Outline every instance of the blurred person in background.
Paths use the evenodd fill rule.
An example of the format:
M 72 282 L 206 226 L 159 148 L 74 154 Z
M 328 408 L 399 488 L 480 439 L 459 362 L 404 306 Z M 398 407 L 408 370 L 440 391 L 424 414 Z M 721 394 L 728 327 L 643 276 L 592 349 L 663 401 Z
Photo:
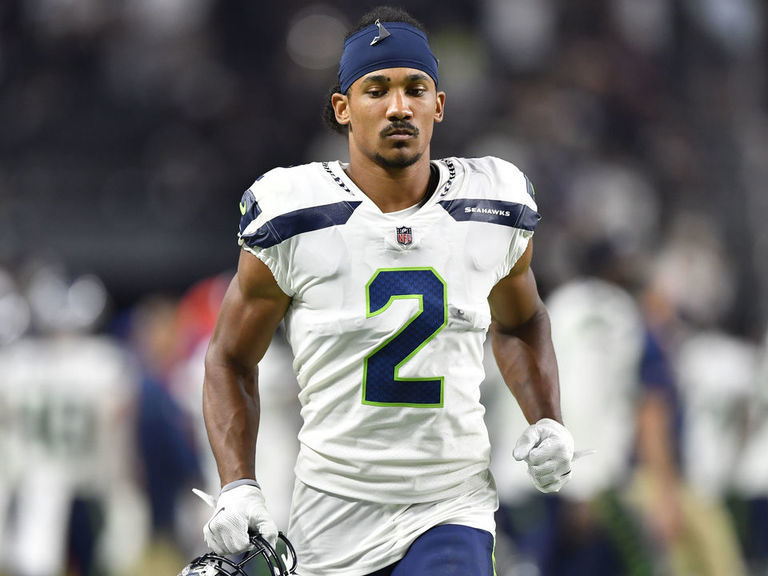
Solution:
M 149 538 L 137 570 L 147 573 L 172 573 L 182 561 L 188 551 L 180 547 L 178 510 L 181 497 L 200 477 L 191 423 L 171 392 L 171 378 L 176 365 L 179 361 L 180 333 L 177 329 L 177 299 L 166 295 L 148 294 L 129 311 L 127 344 L 135 359 L 140 381 L 136 404 L 136 438 L 141 466 L 140 474 L 147 502 Z
M 753 393 L 749 394 L 746 420 L 744 431 L 745 438 L 736 467 L 732 498 L 730 502 L 736 525 L 751 575 L 768 574 L 768 483 L 768 469 L 765 465 L 765 456 L 768 452 L 768 332 L 763 339 L 759 362 L 760 367 L 756 386 Z
M 750 405 L 757 400 L 757 351 L 755 346 L 743 339 L 719 330 L 711 329 L 690 334 L 679 348 L 676 368 L 684 413 L 681 443 L 683 475 L 690 489 L 683 494 L 684 523 L 671 548 L 678 573 L 692 573 L 715 576 L 721 574 L 747 574 L 734 520 L 725 504 L 740 484 L 752 484 L 755 479 L 748 470 L 740 467 L 743 452 L 755 430 L 748 430 Z
M 530 268 L 533 230 L 538 219 L 531 184 L 515 166 L 496 158 L 430 160 L 430 144 L 434 123 L 442 120 L 446 94 L 437 90 L 437 62 L 418 23 L 402 11 L 382 7 L 368 13 L 346 39 L 336 86 L 328 100 L 328 122 L 349 139 L 350 163 L 326 162 L 267 172 L 242 196 L 239 269 L 226 294 L 206 358 L 203 412 L 222 487 L 203 534 L 216 553 L 235 553 L 249 547 L 249 528 L 273 542 L 278 534 L 255 476 L 254 455 L 260 414 L 257 365 L 284 316 L 299 383 L 303 422 L 288 535 L 297 547 L 301 575 L 444 574 L 447 569 L 486 576 L 493 573 L 494 512 L 498 501 L 489 466 L 489 445 L 478 388 L 482 379 L 482 344 L 490 324 L 494 351 L 504 377 L 530 424 L 515 447 L 513 457 L 526 462 L 534 485 L 544 492 L 558 491 L 569 478 L 574 443 L 560 416 L 557 369 L 549 334 L 549 322 Z
M 658 352 L 647 332 L 641 311 L 632 293 L 635 270 L 627 270 L 632 257 L 619 251 L 616 240 L 607 239 L 585 246 L 580 275 L 555 289 L 547 298 L 552 324 L 553 340 L 561 371 L 563 411 L 578 443 L 596 451 L 590 461 L 573 481 L 573 488 L 561 496 L 557 530 L 550 557 L 543 573 L 569 575 L 660 574 L 659 557 L 651 543 L 648 527 L 642 525 L 625 499 L 624 488 L 631 477 L 635 447 L 647 445 L 649 433 L 658 435 L 657 447 L 670 452 L 674 443 L 668 427 L 659 422 L 654 426 L 643 425 L 649 401 L 657 388 L 671 385 L 670 378 L 649 377 L 647 366 Z M 677 475 L 667 465 L 675 459 L 667 453 L 650 462 L 650 473 L 673 494 L 677 487 Z M 673 495 L 668 512 L 674 514 L 676 503 Z M 662 415 L 668 416 L 669 409 L 664 402 Z
M 669 271 L 717 260 L 711 256 L 702 258 L 685 251 L 685 257 L 669 262 L 672 253 L 680 254 L 675 240 L 663 250 L 648 280 L 631 267 L 645 258 L 616 251 L 621 244 L 610 241 L 585 248 L 587 265 L 579 268 L 584 274 L 557 287 L 546 299 L 552 321 L 553 339 L 561 372 L 563 413 L 579 444 L 597 449 L 589 464 L 557 498 L 534 498 L 519 485 L 500 483 L 502 498 L 501 517 L 517 556 L 516 564 L 541 574 L 708 574 L 746 574 L 744 559 L 724 502 L 734 480 L 750 484 L 754 490 L 764 476 L 747 471 L 733 474 L 742 450 L 745 401 L 754 395 L 754 351 L 735 338 L 700 331 L 704 321 L 717 306 L 709 297 L 729 290 L 706 283 L 703 287 L 680 287 L 686 303 L 678 306 L 660 292 L 658 269 Z M 489 418 L 493 426 L 508 426 L 520 416 L 508 405 L 495 406 L 495 396 L 489 391 Z M 681 323 L 679 313 L 685 307 L 688 324 Z M 695 329 L 690 322 L 698 316 L 700 322 Z M 489 366 L 490 381 L 498 377 Z M 700 303 L 703 316 L 694 314 Z M 506 480 L 513 476 L 497 473 Z
M 31 311 L 14 275 L 8 270 L 0 267 L 0 460 L 1 464 L 0 469 L 0 574 L 7 574 L 11 567 L 9 560 L 11 556 L 9 536 L 12 532 L 12 503 L 19 485 L 19 479 L 24 467 L 24 454 L 19 423 L 22 389 L 4 380 L 4 368 L 9 362 L 7 350 L 28 332 L 31 322 Z
M 638 281 L 637 256 L 621 252 L 618 240 L 608 238 L 570 247 L 574 258 L 582 250 L 580 274 L 555 289 L 546 300 L 552 322 L 552 335 L 561 373 L 563 414 L 578 443 L 596 452 L 573 480 L 568 490 L 555 497 L 537 497 L 516 482 L 509 470 L 497 473 L 502 501 L 500 517 L 516 561 L 501 574 L 524 570 L 526 574 L 563 575 L 666 574 L 661 531 L 674 532 L 679 521 L 678 488 L 680 481 L 676 466 L 674 429 L 675 393 L 670 364 L 647 326 L 634 292 Z M 508 403 L 498 403 L 498 370 L 488 365 L 487 415 L 492 428 L 521 427 L 519 411 Z M 632 503 L 626 490 L 638 466 L 642 467 L 660 489 L 648 512 Z M 509 468 L 502 459 L 494 468 Z
M 112 338 L 98 333 L 107 309 L 108 297 L 101 281 L 93 275 L 71 276 L 59 266 L 45 263 L 31 266 L 21 282 L 32 313 L 32 332 L 0 349 L 0 371 L 5 415 L 12 428 L 12 454 L 17 455 L 2 470 L 14 471 L 9 488 L 12 501 L 10 518 L 6 518 L 3 560 L 12 576 L 58 576 L 66 571 L 86 576 L 127 569 L 137 558 L 143 546 L 141 509 L 135 469 L 137 461 L 133 441 L 137 377 L 124 350 Z
M 633 497 L 648 509 L 649 521 L 658 524 L 673 574 L 747 574 L 745 556 L 726 503 L 736 484 L 748 481 L 749 476 L 741 476 L 738 467 L 747 437 L 747 409 L 757 392 L 757 351 L 753 344 L 724 330 L 722 324 L 734 296 L 734 286 L 720 242 L 720 231 L 714 221 L 691 215 L 672 222 L 668 236 L 655 257 L 641 296 L 644 313 L 650 329 L 671 361 L 681 420 L 676 426 L 676 464 L 683 482 L 677 493 L 678 513 L 674 531 L 670 531 L 664 507 L 654 506 L 654 502 L 664 502 L 665 488 L 650 481 L 641 468 L 632 489 Z

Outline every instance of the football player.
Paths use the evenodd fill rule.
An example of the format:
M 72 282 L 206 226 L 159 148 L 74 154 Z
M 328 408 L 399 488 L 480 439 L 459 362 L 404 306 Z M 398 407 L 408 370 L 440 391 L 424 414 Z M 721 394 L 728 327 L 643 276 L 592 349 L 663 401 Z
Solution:
M 509 456 L 526 463 L 534 484 L 544 492 L 558 491 L 570 477 L 574 441 L 561 419 L 557 367 L 549 332 L 549 320 L 531 269 L 533 232 L 539 219 L 531 183 L 514 165 L 494 157 L 430 159 L 430 143 L 434 126 L 444 118 L 446 94 L 438 89 L 438 64 L 421 25 L 402 11 L 383 7 L 370 12 L 346 39 L 339 67 L 339 85 L 329 98 L 328 118 L 348 137 L 350 162 L 320 162 L 267 172 L 241 198 L 239 270 L 227 291 L 207 353 L 203 400 L 204 415 L 222 486 L 211 518 L 204 526 L 204 538 L 215 553 L 235 553 L 251 547 L 250 530 L 274 545 L 278 532 L 265 503 L 254 465 L 260 411 L 257 367 L 277 327 L 284 319 L 300 390 L 302 424 L 288 535 L 296 547 L 302 576 L 427 575 L 490 576 L 493 572 L 495 485 L 489 470 L 489 440 L 479 399 L 484 341 L 489 327 L 499 368 L 530 424 Z
M 0 370 L 7 421 L 11 426 L 11 462 L 3 461 L 4 472 L 13 472 L 11 488 L 14 501 L 14 521 L 8 526 L 7 557 L 11 573 L 21 576 L 55 576 L 76 562 L 83 575 L 107 563 L 119 571 L 137 559 L 140 548 L 133 544 L 143 542 L 138 515 L 126 514 L 140 499 L 132 468 L 135 461 L 133 407 L 137 383 L 131 362 L 120 344 L 109 336 L 97 333 L 97 325 L 105 310 L 107 293 L 99 278 L 88 275 L 72 278 L 57 266 L 45 265 L 33 268 L 26 292 L 32 313 L 34 331 L 0 350 Z M 130 547 L 124 542 L 126 533 L 130 534 Z

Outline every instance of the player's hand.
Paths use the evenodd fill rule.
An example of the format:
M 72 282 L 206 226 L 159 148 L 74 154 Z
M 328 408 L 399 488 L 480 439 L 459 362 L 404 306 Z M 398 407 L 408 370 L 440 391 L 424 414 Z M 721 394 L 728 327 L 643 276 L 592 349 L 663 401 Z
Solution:
M 544 418 L 527 428 L 517 442 L 513 452 L 514 458 L 518 461 L 525 461 L 528 465 L 528 472 L 538 490 L 546 493 L 559 491 L 571 476 L 571 466 L 574 456 L 574 441 L 572 436 L 564 426 L 552 419 Z
M 255 485 L 240 485 L 229 490 L 223 491 L 215 501 L 208 495 L 195 490 L 195 493 L 212 505 L 215 509 L 210 519 L 203 528 L 204 541 L 214 553 L 222 555 L 229 555 L 243 552 L 253 547 L 250 541 L 249 532 L 253 534 L 258 533 L 274 548 L 278 535 L 278 529 L 268 512 L 262 491 Z

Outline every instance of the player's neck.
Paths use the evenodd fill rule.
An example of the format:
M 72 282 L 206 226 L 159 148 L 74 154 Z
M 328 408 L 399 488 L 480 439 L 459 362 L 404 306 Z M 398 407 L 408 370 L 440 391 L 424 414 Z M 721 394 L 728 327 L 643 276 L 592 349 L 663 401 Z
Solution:
M 387 213 L 402 210 L 420 203 L 430 194 L 430 160 L 427 153 L 413 165 L 403 168 L 386 168 L 372 162 L 350 162 L 346 169 L 347 174 L 360 190 L 368 196 L 378 207 L 382 212 Z

